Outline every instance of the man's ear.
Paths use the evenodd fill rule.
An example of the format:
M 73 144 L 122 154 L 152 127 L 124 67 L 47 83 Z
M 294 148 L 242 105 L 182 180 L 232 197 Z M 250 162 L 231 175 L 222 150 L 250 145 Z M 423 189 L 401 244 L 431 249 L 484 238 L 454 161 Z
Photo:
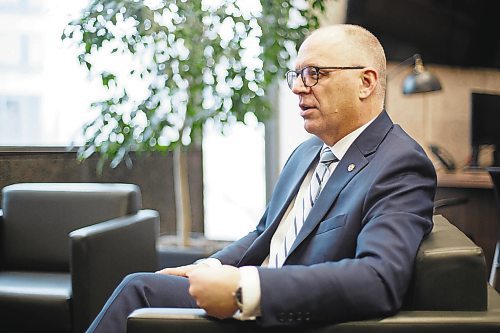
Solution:
M 361 75 L 360 79 L 361 81 L 359 95 L 360 99 L 366 99 L 372 94 L 376 87 L 379 82 L 378 72 L 373 68 L 368 67 L 364 69 Z

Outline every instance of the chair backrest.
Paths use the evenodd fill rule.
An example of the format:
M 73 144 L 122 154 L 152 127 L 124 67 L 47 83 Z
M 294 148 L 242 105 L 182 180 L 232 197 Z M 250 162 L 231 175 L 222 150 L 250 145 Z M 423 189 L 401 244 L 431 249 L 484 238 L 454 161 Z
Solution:
M 485 259 L 482 249 L 465 236 L 462 232 L 442 216 L 438 215 L 433 217 L 434 225 L 432 232 L 424 239 L 417 253 L 412 280 L 402 309 L 409 310 L 438 311 L 483 311 L 487 309 L 487 281 L 486 276 L 487 272 Z
M 500 167 L 489 167 L 487 169 L 490 175 L 493 182 L 494 188 L 497 204 L 500 211 Z
M 1 265 L 2 269 L 17 270 L 69 271 L 69 260 L 70 252 L 68 235 L 71 231 L 117 217 L 136 213 L 141 207 L 141 194 L 138 186 L 130 184 L 64 183 L 25 183 L 7 186 L 2 190 L 3 194 L 2 204 L 3 214 L 3 220 L 0 226 L 0 245 Z

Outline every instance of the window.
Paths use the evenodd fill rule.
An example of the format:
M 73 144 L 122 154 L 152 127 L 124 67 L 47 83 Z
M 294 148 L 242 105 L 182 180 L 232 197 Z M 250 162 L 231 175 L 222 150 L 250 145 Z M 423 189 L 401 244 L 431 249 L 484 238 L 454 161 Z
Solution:
M 211 124 L 207 124 L 204 131 L 203 146 L 205 226 L 205 234 L 207 238 L 221 240 L 237 240 L 254 229 L 264 211 L 266 202 L 265 174 L 264 129 L 262 124 L 254 124 L 247 126 L 240 124 L 234 124 L 226 131 L 225 135 L 221 135 Z
M 87 121 L 91 119 L 92 115 L 88 108 L 89 103 L 99 95 L 98 86 L 89 81 L 84 70 L 78 63 L 74 51 L 64 46 L 60 38 L 64 26 L 77 15 L 87 2 L 82 0 L 65 1 L 61 0 L 5 0 L 0 3 L 0 44 L 5 46 L 0 53 L 0 146 L 69 146 L 74 140 L 78 143 L 81 126 Z
M 104 97 L 104 92 L 98 81 L 91 81 L 85 69 L 78 63 L 75 51 L 60 39 L 64 27 L 88 4 L 88 0 L 0 0 L 0 45 L 5 46 L 0 53 L 0 146 L 67 146 L 81 143 L 81 127 L 96 116 L 89 109 L 90 103 Z M 255 124 L 251 128 L 236 123 L 225 136 L 218 134 L 216 130 L 207 126 L 204 142 L 205 210 L 207 236 L 212 239 L 232 240 L 244 235 L 254 227 L 263 211 L 265 203 L 264 150 L 264 131 L 262 126 Z M 103 59 L 105 63 L 114 59 Z

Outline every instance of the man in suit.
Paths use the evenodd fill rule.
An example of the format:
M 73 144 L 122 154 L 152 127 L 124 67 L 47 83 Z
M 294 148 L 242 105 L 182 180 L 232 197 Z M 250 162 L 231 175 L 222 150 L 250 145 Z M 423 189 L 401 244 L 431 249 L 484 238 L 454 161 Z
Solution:
M 124 332 L 128 313 L 138 307 L 202 307 L 211 315 L 220 318 L 235 317 L 242 320 L 255 320 L 263 326 L 287 325 L 304 322 L 338 322 L 393 314 L 400 308 L 411 277 L 414 259 L 421 240 L 432 228 L 432 216 L 436 177 L 433 166 L 419 145 L 398 126 L 393 124 L 384 108 L 386 62 L 383 48 L 373 35 L 361 27 L 349 25 L 337 25 L 319 29 L 310 35 L 300 47 L 294 70 L 287 72 L 287 82 L 298 98 L 305 129 L 315 136 L 299 146 L 292 154 L 283 169 L 265 213 L 254 231 L 205 260 L 188 266 L 164 269 L 156 273 L 137 273 L 125 278 L 87 332 Z

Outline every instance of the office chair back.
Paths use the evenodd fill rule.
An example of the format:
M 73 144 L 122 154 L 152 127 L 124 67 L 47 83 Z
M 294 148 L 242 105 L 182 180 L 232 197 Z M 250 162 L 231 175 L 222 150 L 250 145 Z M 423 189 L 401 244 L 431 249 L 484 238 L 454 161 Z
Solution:
M 500 167 L 491 167 L 487 169 L 492 179 L 497 203 L 498 211 L 499 216 L 497 220 L 497 244 L 495 250 L 494 257 L 491 270 L 489 282 L 497 291 L 500 291 Z

